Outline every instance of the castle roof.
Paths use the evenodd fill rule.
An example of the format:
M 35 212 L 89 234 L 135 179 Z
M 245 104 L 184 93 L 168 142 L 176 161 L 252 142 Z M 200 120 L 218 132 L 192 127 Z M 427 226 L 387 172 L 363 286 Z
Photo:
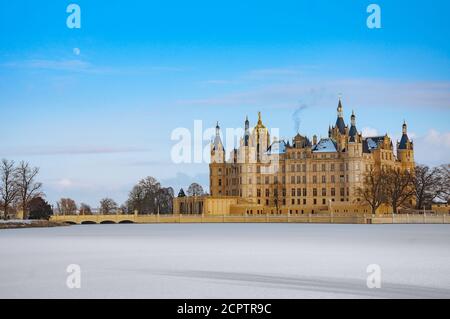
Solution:
M 378 136 L 374 137 L 368 137 L 363 139 L 363 152 L 366 153 L 371 153 L 372 150 L 377 149 L 378 149 L 380 144 L 383 143 L 385 136 Z
M 286 143 L 284 140 L 278 140 L 280 141 L 275 141 L 268 147 L 267 154 L 282 154 L 286 153 L 287 144 Z
M 408 147 L 409 139 L 407 134 L 403 134 L 400 141 L 398 148 L 399 149 L 407 149 Z
M 334 141 L 330 138 L 324 138 L 326 139 L 321 139 L 317 144 L 313 146 L 312 151 L 312 152 L 317 153 L 333 152 L 337 152 L 337 149 L 335 141 Z

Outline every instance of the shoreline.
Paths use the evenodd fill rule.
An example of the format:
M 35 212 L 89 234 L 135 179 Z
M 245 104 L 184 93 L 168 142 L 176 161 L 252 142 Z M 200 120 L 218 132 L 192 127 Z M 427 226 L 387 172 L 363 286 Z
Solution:
M 53 227 L 66 226 L 70 226 L 70 224 L 63 222 L 54 221 L 40 220 L 26 220 L 22 221 L 18 220 L 3 221 L 4 220 L 0 221 L 0 230 L 5 229 L 10 229 L 31 228 L 36 228 Z

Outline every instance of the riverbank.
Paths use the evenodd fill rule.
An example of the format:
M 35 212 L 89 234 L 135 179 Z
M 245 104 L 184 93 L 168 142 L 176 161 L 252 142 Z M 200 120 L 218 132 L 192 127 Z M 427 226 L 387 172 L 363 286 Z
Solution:
M 67 225 L 70 225 L 64 222 L 55 221 L 39 220 L 0 220 L 0 229 L 7 229 L 26 228 L 47 227 L 69 226 Z

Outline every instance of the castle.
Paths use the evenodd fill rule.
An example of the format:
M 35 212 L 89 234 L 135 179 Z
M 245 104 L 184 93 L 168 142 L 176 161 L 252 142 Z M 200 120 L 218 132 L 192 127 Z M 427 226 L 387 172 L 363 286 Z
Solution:
M 237 215 L 280 214 L 311 214 L 325 212 L 363 214 L 371 211 L 357 194 L 356 189 L 363 186 L 364 174 L 373 169 L 399 168 L 405 170 L 414 169 L 414 146 L 407 133 L 407 124 L 403 123 L 401 140 L 397 142 L 395 155 L 392 139 L 387 135 L 381 136 L 365 137 L 357 130 L 356 115 L 352 113 L 349 126 L 345 123 L 342 103 L 339 98 L 336 123 L 328 128 L 328 137 L 319 140 L 315 134 L 312 139 L 298 134 L 290 141 L 271 139 L 269 131 L 263 123 L 260 112 L 255 128 L 251 129 L 248 118 L 244 121 L 245 133 L 241 139 L 239 148 L 231 151 L 228 158 L 220 136 L 220 128 L 217 123 L 215 137 L 211 144 L 210 183 L 210 195 L 199 198 L 175 198 L 174 203 L 174 213 L 191 213 Z M 380 213 L 387 212 L 389 207 L 380 207 Z

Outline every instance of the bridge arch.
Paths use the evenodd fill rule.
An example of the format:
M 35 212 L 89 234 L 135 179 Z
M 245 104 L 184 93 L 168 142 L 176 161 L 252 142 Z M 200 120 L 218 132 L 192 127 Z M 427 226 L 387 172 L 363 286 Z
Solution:
M 120 223 L 118 224 L 133 224 L 134 222 L 130 220 L 122 220 L 118 222 Z
M 95 221 L 91 221 L 87 220 L 88 221 L 82 221 L 81 224 L 96 224 L 96 222 Z
M 116 222 L 109 220 L 103 220 L 105 221 L 101 221 L 100 224 L 115 224 Z

